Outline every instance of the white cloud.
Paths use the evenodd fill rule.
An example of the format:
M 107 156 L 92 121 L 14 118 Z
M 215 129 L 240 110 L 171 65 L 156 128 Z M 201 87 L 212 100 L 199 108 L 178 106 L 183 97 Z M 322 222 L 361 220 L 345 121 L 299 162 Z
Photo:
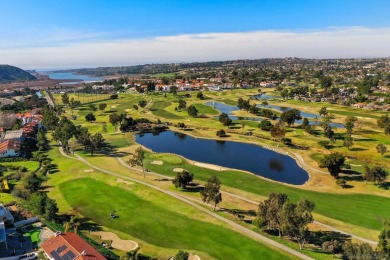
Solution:
M 314 31 L 261 31 L 234 33 L 218 33 L 188 34 L 141 39 L 81 42 L 52 47 L 32 47 L 0 49 L 0 63 L 5 63 L 27 68 L 67 68 L 128 65 L 151 63 L 176 62 L 207 61 L 218 60 L 272 58 L 283 57 L 319 58 L 384 57 L 390 57 L 390 28 L 340 27 Z

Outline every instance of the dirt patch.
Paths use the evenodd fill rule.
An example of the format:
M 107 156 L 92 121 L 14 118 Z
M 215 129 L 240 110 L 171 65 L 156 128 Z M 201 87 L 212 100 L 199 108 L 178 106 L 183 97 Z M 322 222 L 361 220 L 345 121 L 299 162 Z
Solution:
M 124 240 L 120 239 L 117 235 L 111 232 L 97 231 L 98 232 L 94 232 L 91 234 L 99 236 L 101 239 L 106 240 L 110 240 L 112 241 L 111 246 L 116 249 L 118 249 L 124 251 L 130 251 L 135 249 L 138 247 L 138 243 L 134 241 L 130 240 Z
M 159 165 L 163 165 L 163 162 L 159 160 L 154 160 L 150 162 L 152 163 L 151 164 Z
M 123 183 L 128 185 L 129 184 L 135 184 L 132 182 L 128 181 L 118 178 L 116 178 L 116 182 Z
M 176 172 L 181 172 L 185 169 L 181 168 L 173 168 L 173 171 Z
M 89 172 L 93 172 L 95 170 L 91 169 L 86 169 L 88 170 L 84 170 L 84 172 L 89 173 Z

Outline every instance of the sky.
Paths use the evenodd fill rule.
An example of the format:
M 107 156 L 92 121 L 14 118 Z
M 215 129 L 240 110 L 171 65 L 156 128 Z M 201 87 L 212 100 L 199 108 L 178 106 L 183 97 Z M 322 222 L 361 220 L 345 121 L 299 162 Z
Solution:
M 10 64 L 26 69 L 53 69 L 132 65 L 139 64 L 244 59 L 296 57 L 307 58 L 353 58 L 390 57 L 390 1 L 386 0 L 203 0 L 57 0 L 0 0 L 0 64 Z

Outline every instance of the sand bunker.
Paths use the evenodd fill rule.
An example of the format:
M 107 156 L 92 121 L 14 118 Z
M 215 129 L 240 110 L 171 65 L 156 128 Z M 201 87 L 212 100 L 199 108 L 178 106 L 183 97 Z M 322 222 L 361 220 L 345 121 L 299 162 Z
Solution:
M 131 184 L 135 184 L 132 182 L 128 181 L 118 178 L 115 180 L 120 183 Z
M 209 169 L 219 171 L 223 171 L 228 169 L 226 168 L 221 166 L 210 164 L 198 162 L 192 162 L 192 164 L 197 166 L 200 167 Z
M 135 249 L 138 247 L 138 243 L 134 241 L 130 240 L 124 240 L 120 239 L 117 235 L 111 232 L 98 231 L 91 234 L 95 235 L 100 236 L 101 239 L 106 240 L 110 240 L 112 241 L 111 246 L 116 249 L 118 249 L 124 251 L 130 251 Z
M 159 165 L 163 165 L 163 162 L 159 160 L 154 160 L 150 162 L 152 163 L 151 164 Z
M 199 256 L 190 254 L 188 258 L 188 260 L 200 260 L 200 257 Z
M 95 170 L 91 169 L 86 169 L 88 170 L 84 170 L 84 172 L 89 173 L 89 172 L 93 172 Z
M 185 169 L 181 168 L 174 168 L 173 171 L 176 172 L 181 172 Z

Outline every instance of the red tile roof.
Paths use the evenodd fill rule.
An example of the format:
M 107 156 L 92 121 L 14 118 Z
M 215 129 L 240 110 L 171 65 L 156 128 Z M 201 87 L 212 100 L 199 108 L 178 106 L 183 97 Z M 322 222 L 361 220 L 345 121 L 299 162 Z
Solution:
M 20 142 L 12 139 L 11 139 L 4 142 L 0 143 L 0 154 L 1 154 L 5 153 L 8 149 L 12 149 L 18 152 L 20 151 Z
M 46 254 L 52 257 L 51 252 L 58 250 L 61 247 L 65 246 L 67 247 L 58 254 L 60 257 L 66 254 L 70 251 L 76 256 L 74 259 L 95 260 L 102 260 L 106 259 L 106 258 L 79 236 L 74 233 L 65 233 L 53 237 L 44 242 L 41 247 L 42 247 Z M 86 253 L 82 255 L 82 252 Z

